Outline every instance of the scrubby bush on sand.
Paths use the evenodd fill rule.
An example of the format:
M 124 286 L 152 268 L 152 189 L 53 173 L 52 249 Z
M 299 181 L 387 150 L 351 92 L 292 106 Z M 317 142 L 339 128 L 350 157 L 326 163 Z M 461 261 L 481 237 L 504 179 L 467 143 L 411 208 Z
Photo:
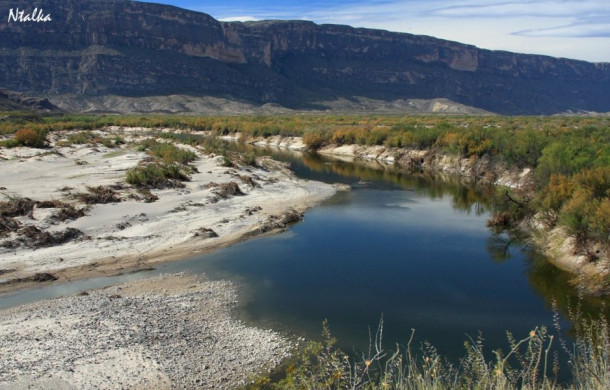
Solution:
M 23 128 L 15 132 L 12 139 L 3 142 L 3 146 L 9 147 L 18 147 L 22 146 L 36 148 L 43 148 L 47 146 L 46 131 L 43 131 L 30 128 Z
M 178 165 L 153 162 L 154 163 L 143 164 L 128 170 L 126 174 L 126 182 L 136 187 L 161 189 L 164 188 L 181 187 L 185 186 L 180 181 L 188 181 L 189 177 Z

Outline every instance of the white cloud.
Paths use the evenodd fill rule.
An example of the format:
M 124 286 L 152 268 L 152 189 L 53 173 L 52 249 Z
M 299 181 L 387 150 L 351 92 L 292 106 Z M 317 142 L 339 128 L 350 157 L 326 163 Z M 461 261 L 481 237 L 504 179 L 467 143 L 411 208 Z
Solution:
M 347 24 L 356 27 L 376 28 L 400 32 L 427 35 L 474 45 L 484 48 L 580 59 L 598 62 L 610 62 L 610 0 L 463 0 L 459 1 L 439 0 L 357 0 L 336 3 L 295 3 L 289 0 L 283 5 L 269 7 L 260 3 L 253 3 L 237 8 L 222 4 L 203 11 L 226 20 L 240 20 L 287 19 L 312 20 L 317 23 Z
M 607 1 L 593 0 L 573 1 L 575 0 L 527 0 L 523 1 L 501 1 L 490 4 L 490 2 L 469 2 L 472 4 L 450 5 L 433 10 L 433 13 L 444 16 L 451 17 L 494 17 L 501 18 L 521 16 L 556 17 L 573 17 L 599 15 L 601 13 L 610 13 L 610 5 Z
M 314 20 L 329 23 L 343 23 L 361 27 L 368 27 L 428 35 L 475 45 L 483 48 L 588 60 L 598 62 L 610 62 L 610 0 L 548 0 L 496 1 L 466 0 L 458 2 L 443 0 L 421 1 L 391 0 L 380 4 L 359 3 L 354 6 L 329 9 L 312 14 Z
M 554 37 L 577 38 L 610 38 L 610 20 L 599 21 L 591 20 L 587 22 L 581 22 L 547 28 L 537 28 L 518 31 L 514 32 L 515 35 L 530 37 Z M 608 49 L 610 52 L 610 47 Z
M 257 21 L 262 20 L 254 16 L 232 16 L 230 17 L 222 18 L 218 19 L 219 21 L 228 22 L 232 22 L 236 21 L 240 22 Z

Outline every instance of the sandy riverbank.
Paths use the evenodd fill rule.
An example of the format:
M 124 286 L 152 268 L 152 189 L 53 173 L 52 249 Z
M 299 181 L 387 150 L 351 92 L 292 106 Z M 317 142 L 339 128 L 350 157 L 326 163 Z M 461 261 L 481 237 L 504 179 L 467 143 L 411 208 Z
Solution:
M 232 389 L 244 384 L 254 375 L 274 366 L 290 353 L 291 345 L 285 338 L 271 331 L 248 327 L 233 319 L 230 312 L 237 298 L 231 283 L 224 281 L 203 281 L 194 276 L 176 274 L 162 276 L 89 292 L 85 295 L 46 300 L 0 312 L 0 389 L 160 389 L 179 388 Z
M 149 134 L 146 128 L 112 128 L 92 133 L 99 138 L 120 138 L 124 142 L 119 147 L 65 142 L 71 133 L 54 133 L 49 136 L 50 147 L 46 149 L 18 148 L 0 150 L 0 192 L 4 201 L 0 235 L 0 292 L 22 288 L 57 278 L 59 282 L 80 278 L 122 273 L 130 270 L 148 268 L 159 262 L 186 258 L 255 236 L 274 232 L 301 218 L 305 209 L 333 195 L 336 188 L 326 184 L 298 179 L 282 164 L 267 158 L 257 158 L 256 164 L 245 165 L 237 160 L 228 168 L 224 157 L 208 153 L 203 147 L 175 143 L 179 147 L 193 151 L 198 157 L 191 165 L 195 170 L 183 187 L 151 189 L 148 198 L 125 182 L 126 171 L 151 158 L 138 144 L 152 136 L 159 142 L 170 142 Z M 289 354 L 291 344 L 276 333 L 245 326 L 232 318 L 230 312 L 238 297 L 230 282 L 201 281 L 190 275 L 168 275 L 90 292 L 85 295 L 42 301 L 0 312 L 0 389 L 39 388 L 215 388 L 230 389 L 246 382 L 250 376 L 275 365 Z M 99 185 L 112 190 L 111 202 L 87 204 L 80 195 Z M 68 210 L 71 217 L 61 216 Z
M 61 280 L 113 274 L 133 269 L 150 267 L 153 263 L 184 258 L 234 243 L 245 238 L 282 228 L 295 219 L 307 208 L 334 194 L 335 190 L 331 185 L 297 179 L 284 165 L 269 159 L 258 159 L 256 166 L 223 166 L 223 157 L 206 153 L 202 147 L 179 146 L 196 152 L 198 159 L 192 163 L 196 170 L 182 188 L 171 188 L 151 191 L 159 199 L 149 204 L 130 186 L 125 183 L 125 171 L 149 157 L 144 151 L 138 151 L 136 143 L 148 138 L 145 129 L 133 128 L 127 129 L 114 128 L 93 132 L 100 137 L 120 137 L 127 143 L 117 148 L 109 148 L 102 145 L 78 144 L 60 146 L 69 133 L 53 133 L 50 149 L 34 149 L 28 148 L 0 149 L 0 192 L 6 198 L 29 198 L 35 201 L 59 200 L 80 209 L 87 207 L 83 217 L 59 222 L 57 216 L 61 209 L 35 206 L 31 213 L 13 218 L 19 226 L 0 239 L 0 291 L 6 291 L 24 285 L 37 273 L 49 273 Z M 35 246 L 15 241 L 28 227 L 34 227 L 40 231 L 62 236 L 69 228 L 81 233 L 60 245 Z M 87 187 L 113 186 L 121 200 L 105 204 L 86 205 L 76 199 L 78 194 L 87 192 Z M 219 185 L 234 183 L 241 193 L 219 195 Z

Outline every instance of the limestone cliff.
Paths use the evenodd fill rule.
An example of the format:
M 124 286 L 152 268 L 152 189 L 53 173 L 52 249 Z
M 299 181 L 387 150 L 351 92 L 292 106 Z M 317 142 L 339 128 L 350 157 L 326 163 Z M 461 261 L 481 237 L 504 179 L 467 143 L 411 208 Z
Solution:
M 569 111 L 610 112 L 610 65 L 541 56 L 484 50 L 471 46 L 430 37 L 334 25 L 318 25 L 305 21 L 220 22 L 205 14 L 163 5 L 116 0 L 0 0 L 0 86 L 10 90 L 45 96 L 72 94 L 87 96 L 113 95 L 134 97 L 179 94 L 220 98 L 255 104 L 273 103 L 296 109 L 325 108 L 321 102 L 345 99 L 363 98 L 390 101 L 402 99 L 447 99 L 462 104 L 504 114 L 550 114 Z M 46 22 L 22 22 L 11 20 L 9 12 L 18 8 L 30 14 L 36 6 L 53 19 Z

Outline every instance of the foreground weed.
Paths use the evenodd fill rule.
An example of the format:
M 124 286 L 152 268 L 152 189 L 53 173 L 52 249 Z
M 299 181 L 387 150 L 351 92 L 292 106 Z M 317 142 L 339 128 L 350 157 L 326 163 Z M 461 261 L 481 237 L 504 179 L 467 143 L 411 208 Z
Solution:
M 563 351 L 568 354 L 572 383 L 559 384 L 557 380 L 559 369 L 557 352 L 551 354 L 551 348 L 556 342 L 556 335 L 551 335 L 545 327 L 534 328 L 525 338 L 515 339 L 511 333 L 507 333 L 509 348 L 507 353 L 497 350 L 493 351 L 492 358 L 488 355 L 481 335 L 465 342 L 466 354 L 456 366 L 443 358 L 431 344 L 424 342 L 417 351 L 413 347 L 414 330 L 406 347 L 398 347 L 391 353 L 386 353 L 382 346 L 383 320 L 379 324 L 374 337 L 369 336 L 370 341 L 368 351 L 355 358 L 349 356 L 336 347 L 336 339 L 332 337 L 326 320 L 323 325 L 323 341 L 309 341 L 285 371 L 283 378 L 274 382 L 267 378 L 260 378 L 247 387 L 251 389 L 414 389 L 507 389 L 610 389 L 609 330 L 607 321 L 602 318 L 596 320 L 586 319 L 576 310 L 573 318 L 577 335 L 575 341 L 570 343 L 563 339 L 559 340 Z M 558 319 L 556 314 L 556 331 L 560 331 Z

